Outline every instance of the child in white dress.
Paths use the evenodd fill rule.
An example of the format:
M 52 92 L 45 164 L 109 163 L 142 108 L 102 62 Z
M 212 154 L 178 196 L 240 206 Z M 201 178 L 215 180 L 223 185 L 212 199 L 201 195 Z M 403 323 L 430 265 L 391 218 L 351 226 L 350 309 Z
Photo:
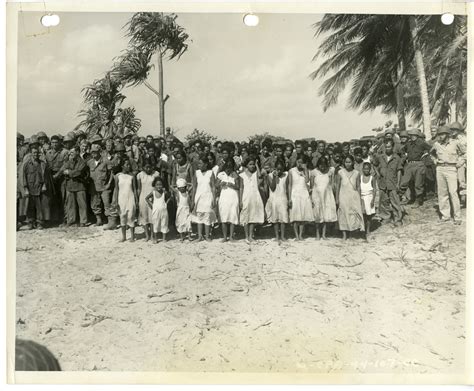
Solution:
M 207 157 L 203 155 L 198 164 L 199 168 L 196 172 L 193 178 L 193 195 L 192 222 L 196 223 L 198 227 L 198 240 L 200 241 L 204 240 L 202 233 L 204 225 L 205 233 L 205 239 L 210 242 L 210 228 L 217 220 L 215 210 L 215 177 L 209 166 L 209 161 Z
M 244 170 L 240 175 L 241 180 L 240 189 L 240 224 L 243 225 L 247 243 L 254 241 L 253 233 L 255 224 L 263 224 L 264 220 L 264 204 L 259 189 L 260 176 L 256 164 L 256 158 L 252 156 L 247 158 L 243 163 Z
M 335 171 L 334 167 L 329 167 L 329 163 L 328 158 L 322 157 L 318 159 L 316 168 L 310 172 L 310 180 L 311 196 L 313 207 L 314 220 L 316 224 L 316 239 L 326 239 L 326 229 L 327 223 L 333 223 L 337 221 L 337 212 L 334 194 L 333 190 L 334 186 L 334 179 Z M 320 237 L 320 227 L 322 224 L 322 232 Z
M 233 160 L 227 160 L 224 164 L 221 171 L 217 176 L 217 186 L 220 190 L 220 194 L 218 200 L 218 204 L 219 216 L 222 227 L 223 237 L 222 242 L 230 241 L 234 241 L 234 227 L 239 224 L 239 191 L 240 179 L 235 170 L 235 165 Z
M 375 205 L 376 193 L 376 189 L 375 178 L 371 174 L 371 163 L 364 162 L 363 165 L 363 169 L 360 181 L 360 188 L 361 194 L 364 219 L 365 231 L 366 239 L 367 241 L 370 234 L 371 221 L 376 212 Z
M 177 232 L 179 233 L 181 241 L 184 241 L 186 234 L 188 240 L 191 241 L 191 220 L 189 200 L 189 196 L 187 190 L 187 184 L 186 180 L 182 178 L 178 178 L 176 182 L 177 188 L 173 188 L 177 206 L 176 217 L 176 221 L 175 221 Z
M 267 183 L 270 190 L 269 194 L 269 198 L 265 207 L 268 221 L 273 224 L 275 235 L 275 240 L 279 243 L 286 240 L 285 233 L 285 227 L 289 220 L 288 215 L 288 174 L 285 170 L 285 164 L 282 159 L 278 159 L 275 163 L 275 170 L 266 177 Z
M 154 170 L 153 166 L 150 161 L 146 161 L 144 165 L 143 169 L 137 176 L 137 180 L 139 200 L 139 213 L 138 224 L 143 226 L 145 232 L 146 242 L 150 240 L 152 236 L 152 210 L 148 206 L 146 198 L 152 191 L 153 187 L 152 183 L 155 178 L 161 174 Z
M 303 240 L 304 227 L 305 223 L 314 221 L 312 206 L 309 190 L 309 176 L 307 168 L 308 158 L 305 154 L 301 154 L 297 156 L 296 162 L 296 166 L 289 170 L 289 190 L 288 192 L 290 196 L 289 205 L 290 211 L 289 216 L 290 220 L 293 224 L 295 235 L 295 241 Z
M 158 233 L 162 233 L 164 243 L 166 240 L 166 235 L 169 231 L 168 220 L 168 214 L 167 203 L 169 199 L 167 201 L 167 194 L 165 190 L 163 185 L 163 181 L 160 177 L 156 177 L 153 182 L 153 190 L 146 198 L 147 203 L 152 210 L 153 239 L 153 243 L 157 244 Z
M 122 237 L 121 242 L 126 241 L 126 233 L 127 227 L 130 227 L 131 236 L 130 240 L 132 243 L 135 239 L 135 229 L 136 211 L 138 203 L 138 198 L 136 188 L 136 180 L 131 171 L 131 164 L 129 160 L 125 159 L 121 171 L 115 177 L 114 204 L 118 206 L 119 210 Z

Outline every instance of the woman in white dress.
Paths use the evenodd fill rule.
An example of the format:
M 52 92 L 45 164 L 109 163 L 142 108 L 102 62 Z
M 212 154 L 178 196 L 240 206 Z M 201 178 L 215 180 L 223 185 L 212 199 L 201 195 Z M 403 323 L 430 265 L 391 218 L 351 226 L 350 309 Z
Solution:
M 175 196 L 177 207 L 176 215 L 176 219 L 175 223 L 177 231 L 180 235 L 181 241 L 184 241 L 186 234 L 188 240 L 191 241 L 191 227 L 190 202 L 190 198 L 189 194 L 187 190 L 187 184 L 186 180 L 182 178 L 178 178 L 176 182 L 176 188 L 173 189 Z
M 125 159 L 122 166 L 122 170 L 115 177 L 114 204 L 118 206 L 120 219 L 122 237 L 121 242 L 126 241 L 126 233 L 127 227 L 130 227 L 131 235 L 130 241 L 133 242 L 135 239 L 135 229 L 136 211 L 138 203 L 138 197 L 136 189 L 136 180 L 131 171 L 131 164 L 129 159 Z
M 256 164 L 256 158 L 252 156 L 246 159 L 243 163 L 244 171 L 239 175 L 241 179 L 240 190 L 240 224 L 244 226 L 245 235 L 247 243 L 254 241 L 253 233 L 255 224 L 263 224 L 264 220 L 264 205 L 259 188 L 260 176 Z
M 366 241 L 367 241 L 370 234 L 371 224 L 372 219 L 376 212 L 375 206 L 376 194 L 376 182 L 375 178 L 371 174 L 371 170 L 372 168 L 371 163 L 365 162 L 363 165 L 363 169 L 362 174 L 360 178 L 360 187 L 362 203 L 362 210 L 364 217 L 364 221 Z
M 137 180 L 139 200 L 139 213 L 138 224 L 143 226 L 145 232 L 146 242 L 150 240 L 152 236 L 152 211 L 149 207 L 147 203 L 146 198 L 152 191 L 153 187 L 152 183 L 155 178 L 161 174 L 154 170 L 153 166 L 148 159 L 144 164 L 143 169 L 137 176 Z
M 166 241 L 166 235 L 169 231 L 169 223 L 168 210 L 167 206 L 169 199 L 167 192 L 165 191 L 163 181 L 161 177 L 156 177 L 153 182 L 153 189 L 151 193 L 146 198 L 147 201 L 152 210 L 152 214 L 153 236 L 154 236 L 153 243 L 157 244 L 157 239 L 158 233 L 162 233 L 163 237 L 163 241 Z
M 222 242 L 230 241 L 234 241 L 234 227 L 239 224 L 239 195 L 240 179 L 235 170 L 235 165 L 233 160 L 229 160 L 224 163 L 221 171 L 217 176 L 217 186 L 220 190 L 220 194 L 218 200 L 218 204 L 219 216 L 222 227 L 223 237 Z
M 334 186 L 335 171 L 334 167 L 329 167 L 329 160 L 325 157 L 320 157 L 316 164 L 316 168 L 310 172 L 310 180 L 311 196 L 313 208 L 314 220 L 316 224 L 316 239 L 326 239 L 326 229 L 327 223 L 333 223 L 337 221 L 337 212 L 334 194 L 333 190 Z M 320 227 L 322 224 L 322 232 L 320 237 Z
M 285 233 L 285 227 L 289 220 L 288 213 L 288 174 L 285 170 L 285 164 L 282 159 L 278 159 L 275 164 L 275 170 L 266 177 L 267 183 L 270 190 L 269 194 L 269 198 L 265 207 L 268 222 L 273 224 L 275 235 L 275 240 L 278 242 L 286 240 Z
M 214 174 L 210 168 L 210 163 L 207 157 L 205 156 L 199 159 L 198 165 L 199 169 L 197 169 L 193 178 L 193 194 L 192 198 L 193 202 L 192 215 L 192 222 L 196 223 L 198 227 L 198 240 L 200 241 L 204 240 L 202 233 L 204 225 L 205 233 L 205 239 L 210 242 L 210 228 L 217 220 L 215 209 L 215 178 Z
M 303 240 L 304 227 L 305 223 L 314 221 L 311 198 L 309 192 L 309 174 L 307 169 L 307 165 L 309 158 L 303 154 L 299 154 L 296 159 L 296 166 L 289 170 L 289 190 L 288 192 L 290 196 L 289 205 L 290 212 L 289 215 L 290 220 L 293 224 L 295 235 L 295 240 Z

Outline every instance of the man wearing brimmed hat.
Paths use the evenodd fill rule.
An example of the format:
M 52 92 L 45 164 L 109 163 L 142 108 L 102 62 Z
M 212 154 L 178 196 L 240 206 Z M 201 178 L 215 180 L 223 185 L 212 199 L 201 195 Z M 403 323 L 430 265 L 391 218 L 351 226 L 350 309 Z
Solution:
M 431 148 L 427 143 L 420 138 L 421 133 L 418 129 L 412 128 L 406 131 L 410 137 L 405 146 L 406 156 L 406 164 L 400 187 L 400 189 L 404 194 L 412 182 L 414 184 L 416 199 L 419 205 L 423 205 L 424 201 L 425 183 L 426 167 L 422 159 L 426 155 L 428 154 Z
M 465 149 L 458 141 L 450 138 L 451 130 L 446 126 L 442 126 L 438 129 L 437 136 L 437 140 L 433 146 L 432 153 L 435 157 L 436 163 L 436 175 L 438 191 L 438 205 L 442 221 L 449 221 L 451 218 L 451 212 L 450 201 L 452 205 L 455 224 L 460 224 L 461 218 L 460 202 L 457 192 L 458 188 L 457 177 L 457 168 L 461 166 L 465 163 Z
M 85 162 L 79 155 L 79 147 L 77 146 L 70 149 L 68 159 L 54 177 L 64 176 L 65 180 L 66 196 L 66 207 L 67 225 L 71 226 L 75 224 L 76 220 L 77 208 L 79 211 L 79 218 L 80 216 L 79 226 L 85 226 L 87 222 L 86 182 L 87 174 L 86 172 L 87 168 Z
M 92 144 L 90 152 L 92 157 L 86 163 L 89 169 L 90 178 L 89 187 L 89 192 L 91 196 L 91 208 L 96 218 L 96 226 L 100 226 L 103 224 L 102 213 L 108 218 L 110 218 L 110 212 L 113 189 L 112 185 L 113 177 L 113 163 L 102 156 L 100 146 L 96 144 Z
M 463 149 L 467 151 L 467 140 L 465 132 L 465 128 L 458 122 L 454 122 L 448 125 L 451 131 L 451 137 L 459 142 Z M 466 163 L 461 166 L 457 168 L 457 175 L 459 184 L 461 203 L 465 205 L 466 199 L 466 187 L 467 189 L 466 180 L 466 174 L 467 168 Z
M 54 193 L 52 199 L 52 220 L 58 222 L 64 222 L 65 218 L 65 197 L 66 193 L 64 179 L 62 176 L 54 176 L 59 172 L 61 168 L 68 159 L 70 153 L 65 149 L 63 148 L 57 135 L 53 135 L 50 140 L 51 142 L 51 147 L 47 152 L 45 157 L 53 176 Z
M 22 173 L 22 183 L 24 187 L 23 192 L 25 199 L 25 207 L 30 229 L 36 228 L 40 229 L 44 228 L 44 224 L 50 220 L 50 200 L 53 190 L 52 180 L 50 171 L 48 165 L 45 161 L 40 159 L 39 144 L 35 143 L 30 149 L 31 157 L 24 162 Z

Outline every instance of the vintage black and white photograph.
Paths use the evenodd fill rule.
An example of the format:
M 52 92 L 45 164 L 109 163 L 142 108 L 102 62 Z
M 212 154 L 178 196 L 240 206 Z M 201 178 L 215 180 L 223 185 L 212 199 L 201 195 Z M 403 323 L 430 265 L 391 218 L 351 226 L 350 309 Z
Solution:
M 16 136 L 16 210 L 15 371 L 128 371 L 258 373 L 444 375 L 461 380 L 466 372 L 466 310 L 467 102 L 467 15 L 452 14 L 372 14 L 111 12 L 18 13 L 17 123 Z

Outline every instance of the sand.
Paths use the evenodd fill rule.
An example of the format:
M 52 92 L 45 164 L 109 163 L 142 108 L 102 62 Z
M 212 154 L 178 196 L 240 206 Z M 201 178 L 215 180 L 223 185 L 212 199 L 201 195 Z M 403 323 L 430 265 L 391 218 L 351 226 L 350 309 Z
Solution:
M 439 373 L 454 374 L 463 372 L 465 363 L 465 224 L 439 223 L 433 201 L 420 208 L 409 207 L 404 227 L 380 226 L 369 243 L 354 239 L 343 242 L 339 237 L 320 242 L 310 237 L 302 242 L 289 241 L 279 246 L 268 237 L 248 246 L 243 240 L 234 243 L 170 241 L 153 245 L 142 238 L 141 228 L 137 229 L 140 239 L 133 243 L 118 243 L 120 231 L 105 231 L 96 227 L 19 231 L 17 238 L 17 336 L 43 343 L 55 354 L 64 370 L 139 371 L 209 371 L 282 372 Z

